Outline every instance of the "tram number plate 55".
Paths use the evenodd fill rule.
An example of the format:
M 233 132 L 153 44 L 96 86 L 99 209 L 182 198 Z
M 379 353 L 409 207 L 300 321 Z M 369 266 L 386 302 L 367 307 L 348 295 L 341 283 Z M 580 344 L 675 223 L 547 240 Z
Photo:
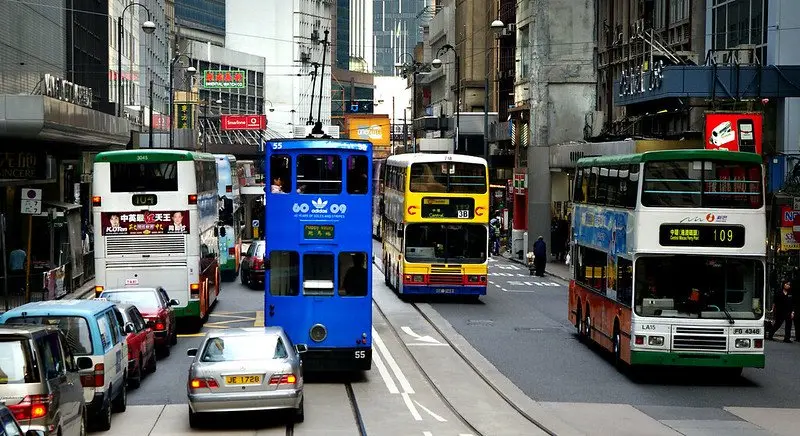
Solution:
M 363 359 L 366 357 L 365 350 L 356 350 L 355 353 L 355 359 Z

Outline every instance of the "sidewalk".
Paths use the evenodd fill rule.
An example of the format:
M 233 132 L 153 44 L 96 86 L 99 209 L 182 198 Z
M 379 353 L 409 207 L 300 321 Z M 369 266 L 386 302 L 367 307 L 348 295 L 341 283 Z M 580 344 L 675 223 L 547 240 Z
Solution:
M 546 264 L 545 271 L 545 275 L 559 278 L 566 281 L 570 281 L 570 275 L 569 266 L 559 261 L 550 261 Z M 527 264 L 524 260 L 520 260 L 509 253 L 505 251 L 501 252 L 501 256 L 510 261 L 523 265 L 527 268 Z
M 77 289 L 73 292 L 67 294 L 60 298 L 62 300 L 85 299 L 89 296 L 93 294 L 94 287 L 95 283 L 94 279 L 91 279 Z

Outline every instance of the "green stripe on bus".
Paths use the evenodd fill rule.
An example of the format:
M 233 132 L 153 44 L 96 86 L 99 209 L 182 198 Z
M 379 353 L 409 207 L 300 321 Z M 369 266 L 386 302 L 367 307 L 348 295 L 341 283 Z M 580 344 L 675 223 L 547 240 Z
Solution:
M 185 307 L 175 307 L 174 309 L 176 318 L 187 317 L 200 317 L 200 302 L 197 300 L 190 300 Z
M 225 270 L 235 270 L 236 268 L 236 263 L 235 259 L 230 259 L 224 263 L 220 263 L 220 269 Z
M 195 152 L 183 150 L 162 150 L 138 149 L 136 150 L 118 150 L 98 153 L 95 157 L 95 162 L 132 163 L 157 163 L 181 161 L 210 160 L 214 160 L 213 154 Z
M 765 364 L 765 358 L 764 354 L 748 354 L 738 353 L 724 354 L 708 353 L 686 352 L 662 352 L 640 351 L 631 351 L 631 365 L 656 365 L 679 366 L 722 367 L 742 367 L 764 368 Z
M 751 163 L 758 164 L 762 163 L 762 156 L 754 153 L 724 151 L 720 150 L 690 149 L 681 149 L 679 150 L 667 150 L 651 151 L 635 154 L 615 155 L 607 156 L 587 157 L 579 159 L 577 163 L 577 167 L 583 167 L 607 165 L 613 165 L 636 164 L 644 162 L 682 160 L 710 160 Z

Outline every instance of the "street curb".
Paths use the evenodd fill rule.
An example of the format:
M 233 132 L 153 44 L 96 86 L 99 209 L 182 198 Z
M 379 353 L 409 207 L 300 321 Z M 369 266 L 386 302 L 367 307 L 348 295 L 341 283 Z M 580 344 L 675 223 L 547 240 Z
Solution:
M 524 266 L 527 268 L 527 263 L 524 262 L 520 260 L 510 256 L 506 256 L 501 254 L 500 257 L 502 257 L 505 259 Z M 545 275 L 556 277 L 562 280 L 569 282 L 571 278 L 563 277 L 558 274 L 554 274 L 550 272 L 545 271 Z
M 538 402 L 528 396 L 503 374 L 461 335 L 428 303 L 417 303 L 417 307 L 452 345 L 481 375 L 484 380 L 507 401 L 527 418 L 537 423 L 553 434 L 560 435 L 584 435 L 584 434 L 548 411 Z

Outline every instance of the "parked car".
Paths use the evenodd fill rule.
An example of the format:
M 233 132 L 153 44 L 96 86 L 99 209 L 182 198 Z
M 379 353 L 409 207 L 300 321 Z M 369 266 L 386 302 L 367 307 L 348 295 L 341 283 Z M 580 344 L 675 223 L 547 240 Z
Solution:
M 199 348 L 191 348 L 186 353 L 195 358 L 190 366 L 187 390 L 189 403 L 189 421 L 192 428 L 200 426 L 204 416 L 217 412 L 227 412 L 284 409 L 293 409 L 296 423 L 304 420 L 303 386 L 304 388 L 302 365 L 300 354 L 306 351 L 306 345 L 293 345 L 281 327 L 247 328 L 216 330 L 206 334 Z
M 44 436 L 44 432 L 33 430 L 24 431 L 14 417 L 13 413 L 5 406 L 0 402 L 0 436 Z
M 25 304 L 0 315 L 0 324 L 39 324 L 47 326 L 57 326 L 65 336 L 69 348 L 76 359 L 87 410 L 87 426 L 102 431 L 110 430 L 112 412 L 125 412 L 127 405 L 127 360 L 122 356 L 128 356 L 128 351 L 124 331 L 130 331 L 131 325 L 124 326 L 121 314 L 114 303 L 108 301 L 88 300 L 53 300 Z
M 99 296 L 113 302 L 127 303 L 135 305 L 145 319 L 153 322 L 153 329 L 155 336 L 155 348 L 167 357 L 170 353 L 170 346 L 177 343 L 177 326 L 173 306 L 181 305 L 179 301 L 174 299 L 169 299 L 167 292 L 161 287 L 128 287 L 116 289 L 106 289 Z
M 140 385 L 144 374 L 155 372 L 157 367 L 157 358 L 155 348 L 155 338 L 153 330 L 154 325 L 153 321 L 145 321 L 137 307 L 131 304 L 121 303 L 117 303 L 125 325 L 131 324 L 133 326 L 132 330 L 127 333 L 128 357 L 128 387 L 137 389 Z
M 84 436 L 86 428 L 85 404 L 78 369 L 63 334 L 55 327 L 36 325 L 0 325 L 0 399 L 13 414 L 18 424 L 24 431 L 35 430 L 47 435 Z
M 253 289 L 258 289 L 263 288 L 265 273 L 264 263 L 265 249 L 265 240 L 254 240 L 250 245 L 248 249 L 243 256 L 241 267 L 240 266 L 241 283 L 248 286 Z M 261 287 L 258 286 L 260 283 Z

